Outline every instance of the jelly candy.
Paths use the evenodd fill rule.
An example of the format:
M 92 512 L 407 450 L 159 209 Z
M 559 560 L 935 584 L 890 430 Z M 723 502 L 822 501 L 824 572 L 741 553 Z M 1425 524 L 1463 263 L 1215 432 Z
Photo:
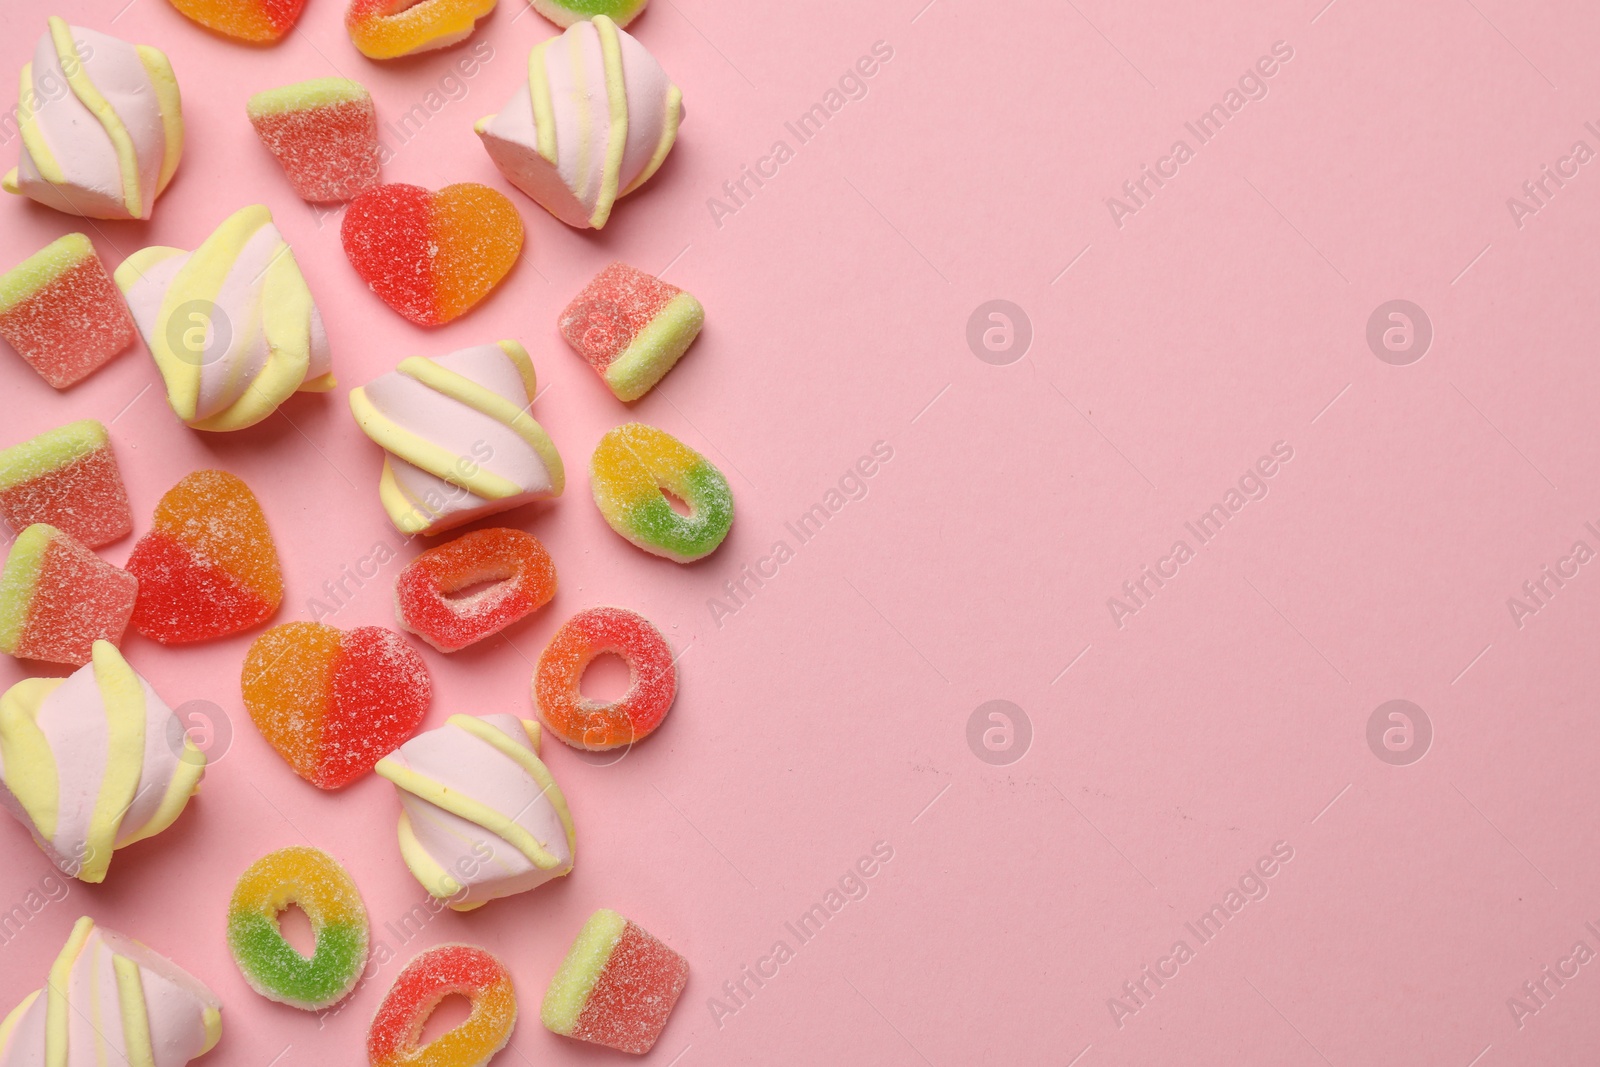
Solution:
M 132 519 L 126 492 L 105 426 L 88 418 L 59 427 L 0 452 L 0 515 L 17 532 L 34 523 L 49 523 L 92 548 L 115 541 L 132 531 Z
M 540 656 L 534 675 L 533 697 L 540 720 L 566 743 L 580 749 L 603 750 L 619 747 L 645 738 L 662 723 L 676 695 L 676 671 L 671 648 L 658 630 L 638 613 L 615 607 L 595 607 L 574 615 L 558 630 Z M 631 687 L 619 701 L 601 703 L 583 695 L 579 687 L 583 673 L 596 655 L 612 653 L 629 663 Z
M 86 377 L 127 348 L 136 336 L 133 318 L 88 237 L 76 232 L 59 238 L 0 277 L 0 335 L 54 388 L 63 389 Z
M 523 223 L 509 199 L 494 189 L 476 183 L 458 183 L 435 192 L 413 185 L 387 184 L 367 190 L 350 203 L 341 226 L 341 239 L 347 258 L 368 287 L 396 312 L 419 325 L 439 325 L 453 320 L 482 300 L 500 281 L 516 261 L 523 243 Z
M 337 789 L 372 770 L 377 761 L 411 736 L 420 725 L 432 698 L 431 682 L 422 658 L 397 633 L 370 625 L 345 632 L 318 622 L 290 622 L 272 627 L 252 643 L 241 672 L 244 703 L 258 729 L 298 775 L 322 789 Z
M 309 80 L 254 94 L 247 103 L 248 115 L 260 139 L 279 162 L 301 199 L 313 202 L 334 202 L 347 200 L 378 183 L 380 162 L 376 111 L 368 90 L 359 83 L 343 78 L 330 77 Z
M 441 652 L 455 652 L 508 627 L 549 602 L 556 592 L 556 569 L 542 543 L 531 534 L 516 529 L 494 528 L 474 531 L 422 553 L 404 568 L 396 582 L 397 613 L 402 627 L 419 636 Z M 455 596 L 460 590 L 486 582 L 494 583 L 465 596 Z
M 698 336 L 704 319 L 703 307 L 692 295 L 621 262 L 610 264 L 569 304 L 560 317 L 559 329 L 570 346 L 592 366 L 621 401 L 632 401 L 646 394 L 674 365 Z
M 103 560 L 68 534 L 42 523 L 27 527 L 13 544 L 0 579 L 0 650 L 15 657 L 82 666 L 90 661 L 94 642 L 102 640 L 119 645 L 134 607 L 138 583 L 133 576 Z
M 500 960 L 479 947 L 462 944 L 443 944 L 423 952 L 405 966 L 376 1012 L 369 1032 L 367 1049 L 370 1067 L 483 1067 L 505 1046 L 515 1025 L 517 1009 L 515 992 L 510 975 Z M 443 999 L 452 995 L 466 996 L 472 1005 L 468 1019 L 425 1045 L 418 1045 L 428 1017 Z
M 283 585 L 276 547 L 255 496 L 240 478 L 220 470 L 201 470 L 188 475 L 164 495 L 157 506 L 151 531 L 137 542 L 125 567 L 141 582 L 132 622 L 140 634 L 165 644 L 189 643 L 225 636 L 255 626 L 271 616 L 282 601 Z
M 595 502 L 609 525 L 621 536 L 643 550 L 684 564 L 713 553 L 727 535 L 733 519 L 733 501 L 727 480 L 717 468 L 697 452 L 662 430 L 640 423 L 629 423 L 609 431 L 597 446 L 591 460 L 591 488 Z M 689 515 L 678 514 L 662 491 L 669 491 L 689 506 Z
M 235 961 L 249 986 L 266 998 L 306 1010 L 322 1009 L 339 1001 L 355 987 L 367 959 L 369 941 L 368 916 L 358 889 L 344 868 L 328 854 L 311 847 L 293 846 L 268 854 L 251 865 L 239 879 L 229 904 L 228 943 Z M 309 920 L 315 936 L 315 949 L 310 959 L 300 953 L 282 936 L 277 916 L 292 903 L 299 906 Z
M 540 1018 L 548 1029 L 562 1035 L 635 1054 L 644 1054 L 654 1046 L 688 979 L 688 963 L 681 955 L 615 911 L 601 908 L 585 924 L 546 992 Z

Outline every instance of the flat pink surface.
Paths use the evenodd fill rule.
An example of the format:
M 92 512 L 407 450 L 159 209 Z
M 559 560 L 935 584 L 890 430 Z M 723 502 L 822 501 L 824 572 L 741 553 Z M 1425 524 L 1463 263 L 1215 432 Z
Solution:
M 352 424 L 344 394 L 403 358 L 511 336 L 527 344 L 546 389 L 534 409 L 568 461 L 567 495 L 508 517 L 545 540 L 561 573 L 556 601 L 502 639 L 450 658 L 422 647 L 437 688 L 430 726 L 457 712 L 528 711 L 531 663 L 562 618 L 589 604 L 626 604 L 655 620 L 682 654 L 682 692 L 662 731 L 615 765 L 547 747 L 580 831 L 577 870 L 559 884 L 396 934 L 423 894 L 398 859 L 393 788 L 374 777 L 329 796 L 295 778 L 254 731 L 240 703 L 239 667 L 251 636 L 173 651 L 130 636 L 126 654 L 172 704 L 209 699 L 230 717 L 234 740 L 173 830 L 117 855 L 104 886 L 73 886 L 0 944 L 0 1002 L 35 988 L 75 917 L 86 912 L 174 957 L 226 1003 L 217 1067 L 360 1063 L 366 1023 L 405 958 L 438 941 L 477 941 L 506 958 L 523 999 L 508 1063 L 622 1062 L 547 1033 L 536 1020 L 544 985 L 590 910 L 616 907 L 689 957 L 692 978 L 650 1061 L 663 1064 L 1572 1064 L 1592 1062 L 1600 1030 L 1600 963 L 1562 962 L 1600 950 L 1596 687 L 1600 565 L 1561 564 L 1579 540 L 1600 551 L 1596 357 L 1600 175 L 1570 152 L 1600 149 L 1595 9 L 1575 2 L 1398 5 L 1359 0 L 1142 5 L 951 0 L 764 5 L 658 0 L 633 28 L 682 87 L 689 117 L 669 163 L 599 234 L 570 231 L 502 182 L 470 129 L 524 78 L 527 50 L 554 28 L 509 0 L 460 49 L 384 65 L 364 60 L 345 39 L 337 0 L 311 0 L 295 34 L 268 50 L 211 37 L 159 0 L 61 4 L 68 19 L 166 49 L 184 90 L 189 146 L 153 221 L 88 228 L 110 265 L 147 242 L 191 247 L 239 205 L 270 204 L 326 316 L 340 385 L 239 434 L 201 435 L 175 422 L 143 350 L 60 395 L 7 355 L 4 442 L 86 415 L 109 422 L 142 533 L 159 494 L 192 468 L 225 466 L 256 488 L 279 542 L 289 590 L 278 620 L 308 618 L 324 587 L 394 537 L 375 498 L 381 453 Z M 470 179 L 508 189 L 529 231 L 522 262 L 483 306 L 436 332 L 411 327 L 365 291 L 339 250 L 338 216 L 300 203 L 244 118 L 253 90 L 337 72 L 368 84 L 386 124 L 414 116 L 384 176 L 433 187 Z M 247 989 L 223 947 L 226 900 L 238 872 L 267 849 L 309 841 L 347 861 L 392 958 L 329 1019 L 267 1003 Z M 723 467 L 738 499 L 735 532 L 709 560 L 684 568 L 637 552 L 608 530 L 588 498 L 587 457 L 603 431 L 632 416 L 677 433 Z M 664 384 L 628 412 L 557 336 L 558 310 L 612 257 L 660 272 L 706 304 L 706 332 Z M 1406 767 L 1381 761 L 1367 743 L 1368 717 L 1389 699 L 1412 700 L 1432 722 L 1432 750 Z M 1368 316 L 1395 298 L 1421 305 L 1434 336 L 1420 361 L 1391 366 L 1368 348 Z M 1032 321 L 1032 348 L 975 358 L 967 319 L 990 299 L 1014 301 Z M 83 222 L 8 199 L 0 239 L 6 266 Z M 23 830 L 0 825 L 0 907 L 20 901 L 50 870 Z M 807 941 L 789 928 L 878 844 L 893 856 Z M 10 79 L 43 28 L 44 10 L 17 2 L 0 11 L 0 72 Z M 329 621 L 392 625 L 391 585 L 409 545 Z M 993 698 L 1023 708 L 1033 733 L 1021 759 L 1021 731 L 968 746 L 968 717 Z M 893 56 L 847 98 L 826 95 L 874 44 Z M 1224 529 L 1204 544 L 1186 526 L 1241 485 Z M 1203 142 L 1186 126 L 1243 84 L 1223 131 Z M 790 126 L 817 103 L 838 107 L 804 144 Z M 881 440 L 893 456 L 861 483 L 845 476 Z M 469 80 L 451 68 L 478 41 L 494 54 Z M 1229 919 L 1209 941 L 1189 929 L 1217 903 Z M 803 543 L 790 526 L 820 503 L 828 521 Z

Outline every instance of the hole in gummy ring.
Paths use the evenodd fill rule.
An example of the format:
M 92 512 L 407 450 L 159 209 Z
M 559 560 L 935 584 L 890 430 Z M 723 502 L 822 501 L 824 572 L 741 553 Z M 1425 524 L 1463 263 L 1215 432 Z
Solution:
M 506 581 L 509 576 L 505 575 L 487 575 L 455 589 L 446 589 L 441 591 L 442 598 L 448 602 L 453 602 L 466 600 L 495 587 Z
M 277 917 L 278 928 L 285 941 L 302 956 L 309 959 L 315 955 L 316 937 L 311 920 L 297 903 L 290 902 Z
M 462 994 L 452 993 L 446 995 L 437 1005 L 425 1021 L 418 1042 L 419 1046 L 428 1044 L 466 1021 L 471 1014 L 471 1000 Z
M 692 517 L 694 513 L 693 507 L 669 489 L 661 488 L 661 493 L 675 512 L 681 516 Z
M 613 704 L 624 698 L 632 684 L 631 669 L 624 658 L 614 652 L 603 652 L 596 655 L 585 668 L 579 683 L 580 692 L 587 699 L 598 703 Z

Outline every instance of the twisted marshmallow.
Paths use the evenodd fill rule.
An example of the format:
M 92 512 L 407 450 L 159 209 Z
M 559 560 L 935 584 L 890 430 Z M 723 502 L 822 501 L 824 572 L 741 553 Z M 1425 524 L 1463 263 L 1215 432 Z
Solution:
M 616 200 L 640 187 L 656 172 L 672 148 L 683 114 L 680 91 L 645 47 L 602 14 L 573 24 L 564 34 L 535 46 L 529 57 L 529 78 L 498 113 L 479 120 L 475 127 L 491 157 L 506 178 L 560 220 L 577 228 L 604 227 Z
M 28 995 L 0 1024 L 0 1067 L 104 1067 L 107 1063 L 141 1067 L 180 1067 L 214 1048 L 221 1034 L 220 1001 L 202 982 L 135 940 L 97 926 L 91 918 L 80 917 L 49 972 L 47 986 Z
M 242 208 L 222 223 L 193 253 L 164 246 L 147 247 L 134 253 L 117 268 L 114 278 L 128 300 L 137 325 L 164 378 L 171 407 L 192 428 L 216 431 L 238 430 L 262 421 L 295 391 L 327 391 L 335 386 L 325 328 L 294 256 L 263 205 Z
M 445 726 L 416 736 L 377 764 L 376 772 L 398 786 L 402 803 L 399 830 L 400 849 L 407 866 L 429 893 L 459 911 L 472 910 L 493 899 L 527 891 L 572 871 L 575 852 L 575 831 L 564 796 L 538 755 L 539 724 L 506 713 L 480 717 L 454 715 Z
M 156 197 L 166 188 L 177 166 L 183 148 L 183 124 L 177 83 L 165 55 L 154 47 L 131 44 L 105 34 L 71 25 L 52 15 L 30 62 L 22 68 L 17 118 L 23 141 L 18 166 L 6 174 L 0 186 L 66 213 L 106 219 L 149 219 Z
M 65 678 L 29 678 L 11 687 L 0 699 L 0 803 L 30 830 L 39 846 L 60 870 L 85 882 L 102 882 L 114 850 L 158 834 L 174 822 L 197 790 L 207 759 L 185 734 L 174 713 L 108 641 L 95 641 L 91 662 Z
M 361 429 L 387 452 L 380 482 L 380 499 L 393 524 L 404 534 L 431 534 L 535 500 L 559 496 L 564 487 L 564 468 L 555 447 L 541 426 L 526 413 L 537 391 L 534 368 L 525 350 L 515 341 L 506 340 L 454 351 L 436 359 L 409 357 L 394 371 L 350 392 L 351 409 Z

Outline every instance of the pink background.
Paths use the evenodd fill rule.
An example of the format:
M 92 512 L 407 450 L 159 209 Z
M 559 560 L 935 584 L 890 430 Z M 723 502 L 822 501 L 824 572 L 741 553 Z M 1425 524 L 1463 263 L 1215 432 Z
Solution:
M 309 597 L 392 534 L 375 498 L 380 452 L 354 428 L 344 393 L 406 357 L 512 336 L 528 345 L 547 391 L 534 408 L 572 472 L 566 497 L 507 517 L 545 540 L 561 572 L 557 601 L 501 639 L 451 658 L 423 649 L 437 688 L 429 726 L 453 713 L 528 712 L 531 662 L 566 615 L 598 602 L 640 609 L 683 651 L 680 699 L 660 734 L 614 765 L 547 748 L 580 830 L 580 862 L 571 878 L 467 916 L 443 915 L 403 946 L 386 927 L 423 898 L 394 847 L 395 791 L 374 777 L 329 796 L 296 779 L 254 731 L 240 703 L 238 669 L 252 635 L 174 652 L 130 635 L 126 654 L 171 704 L 209 699 L 231 718 L 234 741 L 174 829 L 118 855 L 104 886 L 75 886 L 0 947 L 0 1002 L 35 988 L 74 919 L 83 912 L 147 941 L 209 983 L 226 1003 L 216 1065 L 359 1063 L 365 1024 L 403 960 L 428 943 L 469 939 L 503 954 L 521 991 L 523 1015 L 503 1064 L 619 1061 L 545 1032 L 535 1017 L 544 986 L 584 917 L 599 905 L 622 909 L 691 959 L 691 982 L 650 1061 L 702 1064 L 861 1062 L 893 1064 L 1547 1064 L 1589 1062 L 1600 1030 L 1600 964 L 1589 963 L 1519 1028 L 1506 1002 L 1600 924 L 1594 700 L 1600 573 L 1591 563 L 1518 628 L 1506 601 L 1600 522 L 1595 345 L 1600 179 L 1588 165 L 1519 229 L 1505 202 L 1600 120 L 1599 13 L 1583 3 L 1391 5 L 1368 0 L 1167 4 L 923 1 L 758 6 L 657 0 L 633 29 L 683 88 L 689 117 L 668 165 L 597 234 L 570 231 L 501 181 L 470 128 L 511 94 L 548 22 L 508 0 L 477 31 L 495 54 L 385 167 L 386 180 L 507 187 L 528 226 L 523 261 L 478 310 L 428 334 L 367 294 L 339 250 L 338 221 L 298 201 L 247 125 L 244 100 L 258 89 L 336 72 L 365 82 L 390 122 L 438 86 L 465 49 L 375 65 L 348 44 L 337 0 L 311 0 L 295 34 L 265 51 L 210 37 L 159 0 L 61 3 L 68 20 L 166 49 L 184 89 L 189 147 L 153 221 L 88 229 L 109 265 L 148 242 L 191 247 L 239 205 L 269 204 L 327 317 L 340 385 L 239 434 L 201 435 L 175 422 L 143 350 L 60 395 L 7 355 L 4 443 L 86 415 L 111 424 L 141 533 L 160 493 L 192 468 L 226 466 L 257 489 L 278 540 L 289 590 L 278 620 L 309 618 Z M 610 258 L 660 272 L 702 298 L 709 324 L 690 356 L 632 412 L 699 447 L 729 474 L 739 508 L 732 536 L 708 561 L 685 568 L 637 552 L 609 531 L 588 499 L 586 458 L 603 431 L 631 416 L 557 337 L 556 312 Z M 264 851 L 309 840 L 349 863 L 392 960 L 327 1023 L 250 993 L 226 954 L 222 925 L 233 879 Z M 1106 605 L 1278 441 L 1294 451 L 1253 501 L 1119 629 Z M 1365 342 L 1372 309 L 1397 297 L 1419 303 L 1434 324 L 1432 349 L 1408 367 L 1380 362 Z M 1394 697 L 1416 702 L 1432 720 L 1432 751 L 1409 767 L 1380 762 L 1365 742 L 1371 711 Z M 1035 333 L 1025 359 L 993 366 L 967 347 L 968 316 L 994 297 L 1020 304 Z M 969 715 L 989 699 L 1013 700 L 1032 721 L 1031 748 L 1006 767 L 981 761 L 966 740 Z M 1200 147 L 1186 128 L 1280 40 L 1294 52 L 1216 139 Z M 804 146 L 785 129 L 880 40 L 894 57 Z M 880 840 L 894 856 L 809 944 L 785 930 Z M 881 439 L 894 455 L 807 545 L 785 530 Z M 0 264 L 10 265 L 81 222 L 15 199 L 1 205 Z M 1280 841 L 1294 854 L 1209 945 L 1186 929 Z M 1180 137 L 1196 154 L 1119 228 L 1105 202 Z M 20 900 L 50 869 L 20 828 L 0 825 L 0 906 Z M 719 627 L 706 603 L 782 538 L 795 555 Z M 783 138 L 794 154 L 736 213 L 715 219 L 706 202 Z M 43 29 L 43 11 L 17 2 L 0 12 L 0 70 L 10 79 Z M 1183 938 L 1195 953 L 1135 1014 L 1107 1002 Z M 731 1014 L 708 1003 L 783 939 L 796 953 Z M 329 622 L 391 625 L 394 561 Z

